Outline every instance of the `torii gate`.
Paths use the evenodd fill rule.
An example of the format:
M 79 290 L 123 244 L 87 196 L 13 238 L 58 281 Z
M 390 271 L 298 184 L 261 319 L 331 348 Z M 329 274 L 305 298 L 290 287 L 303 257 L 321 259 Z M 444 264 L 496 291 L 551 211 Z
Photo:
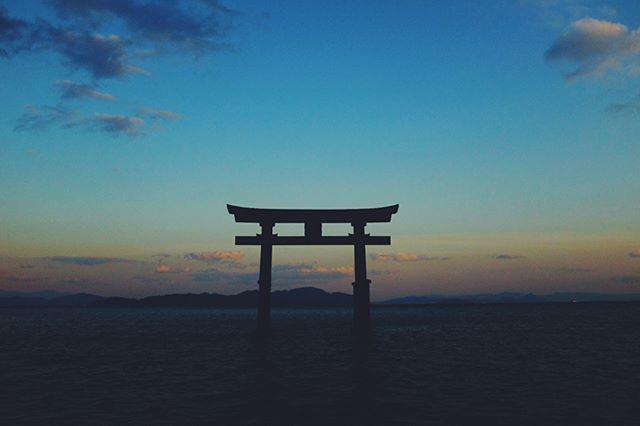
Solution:
M 395 204 L 388 207 L 359 209 L 272 209 L 250 208 L 227 205 L 228 212 L 234 216 L 236 223 L 258 223 L 261 227 L 262 232 L 253 236 L 235 236 L 235 245 L 261 245 L 259 281 L 258 332 L 265 332 L 269 329 L 272 261 L 272 245 L 354 245 L 355 280 L 353 284 L 353 308 L 354 334 L 368 334 L 370 322 L 369 306 L 370 302 L 370 292 L 369 285 L 371 281 L 367 279 L 366 266 L 366 245 L 391 245 L 391 236 L 371 236 L 365 233 L 365 227 L 368 223 L 391 222 L 391 216 L 398 211 L 399 205 Z M 304 223 L 304 236 L 279 236 L 273 233 L 273 228 L 276 223 Z M 354 232 L 346 236 L 322 236 L 322 223 L 351 223 Z

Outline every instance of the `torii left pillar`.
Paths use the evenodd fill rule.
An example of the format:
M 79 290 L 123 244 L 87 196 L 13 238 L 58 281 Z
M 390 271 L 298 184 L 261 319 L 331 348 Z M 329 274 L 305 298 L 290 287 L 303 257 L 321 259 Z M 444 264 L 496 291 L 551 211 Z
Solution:
M 260 268 L 258 284 L 259 284 L 258 318 L 257 330 L 259 334 L 267 334 L 269 330 L 270 326 L 271 284 L 273 236 L 272 232 L 274 223 L 260 223 L 262 231 L 261 236 Z

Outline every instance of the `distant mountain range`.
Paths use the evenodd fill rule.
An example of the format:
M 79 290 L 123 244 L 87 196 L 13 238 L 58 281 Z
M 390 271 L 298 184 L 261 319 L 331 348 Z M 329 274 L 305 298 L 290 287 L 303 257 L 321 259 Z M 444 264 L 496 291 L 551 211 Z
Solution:
M 224 295 L 212 293 L 190 294 L 176 294 L 157 296 L 152 296 L 139 299 L 118 297 L 104 297 L 88 294 L 67 294 L 50 297 L 39 297 L 32 293 L 0 292 L 0 307 L 11 307 L 26 306 L 30 307 L 61 306 L 112 307 L 257 307 L 258 293 L 256 289 L 235 295 Z M 330 293 L 314 287 L 303 287 L 290 290 L 273 291 L 271 295 L 271 302 L 274 307 L 314 306 L 343 306 L 352 304 L 352 296 L 344 293 Z M 49 296 L 52 292 L 46 292 Z
M 461 295 L 457 296 L 438 295 L 420 296 L 411 296 L 393 299 L 381 302 L 379 304 L 396 305 L 413 305 L 459 303 L 533 303 L 556 302 L 617 302 L 640 301 L 640 294 L 636 293 L 630 294 L 615 294 L 599 293 L 577 292 L 558 292 L 545 295 L 525 294 L 521 293 L 503 292 L 505 293 L 489 294 Z
M 133 307 L 252 307 L 257 306 L 258 294 L 257 290 L 253 290 L 234 295 L 222 295 L 213 293 L 191 294 L 177 294 L 147 297 L 140 299 L 112 298 L 105 298 L 92 302 L 90 306 L 99 307 L 116 307 L 120 306 Z M 271 304 L 275 307 L 310 306 L 334 306 L 351 305 L 352 296 L 344 293 L 329 293 L 315 287 L 303 287 L 290 290 L 273 291 L 271 295 Z
M 0 292 L 0 307 L 15 306 L 31 306 L 35 307 L 42 306 L 86 306 L 96 301 L 103 299 L 103 297 L 91 294 L 85 294 L 83 293 L 73 294 L 50 292 L 22 293 L 16 292 Z
M 105 297 L 83 293 L 75 294 L 47 291 L 29 293 L 0 291 L 0 307 L 162 307 L 255 307 L 257 303 L 257 290 L 247 291 L 234 295 L 224 295 L 212 293 L 190 294 L 174 294 L 141 298 Z M 497 303 L 533 303 L 558 302 L 640 301 L 640 294 L 571 293 L 563 292 L 541 295 L 505 292 L 506 293 L 453 296 L 439 295 L 401 297 L 376 303 L 382 305 L 468 304 Z M 330 293 L 314 287 L 302 287 L 297 289 L 276 291 L 272 292 L 271 300 L 274 307 L 349 306 L 352 302 L 352 296 L 344 293 Z
M 73 293 L 55 291 L 53 290 L 47 290 L 32 292 L 22 292 L 16 291 L 0 290 L 0 297 L 27 297 L 48 299 L 52 299 L 57 297 L 70 295 Z

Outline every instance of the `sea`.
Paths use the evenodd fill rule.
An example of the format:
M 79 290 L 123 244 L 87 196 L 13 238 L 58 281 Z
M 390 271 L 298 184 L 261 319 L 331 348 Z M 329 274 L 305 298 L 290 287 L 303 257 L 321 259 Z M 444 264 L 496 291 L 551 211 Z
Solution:
M 278 309 L 272 311 L 272 333 L 268 338 L 255 335 L 255 309 L 45 308 L 0 309 L 0 424 L 5 425 L 389 425 L 640 425 L 640 303 L 538 303 L 526 304 L 379 306 L 372 307 L 372 336 L 364 340 L 351 335 L 352 313 L 350 307 Z

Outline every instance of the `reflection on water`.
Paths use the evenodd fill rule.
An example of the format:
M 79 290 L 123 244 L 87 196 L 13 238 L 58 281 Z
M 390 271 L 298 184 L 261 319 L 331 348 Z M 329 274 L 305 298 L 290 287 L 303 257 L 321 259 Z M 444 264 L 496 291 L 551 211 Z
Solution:
M 640 304 L 551 304 L 535 305 L 438 306 L 373 309 L 374 334 L 369 341 L 354 341 L 350 333 L 351 311 L 345 308 L 274 310 L 272 337 L 259 340 L 252 332 L 255 325 L 254 310 L 236 309 L 189 310 L 171 309 L 0 309 L 0 376 L 3 392 L 0 415 L 9 424 L 119 423 L 144 424 L 472 424 L 638 424 L 640 392 Z

